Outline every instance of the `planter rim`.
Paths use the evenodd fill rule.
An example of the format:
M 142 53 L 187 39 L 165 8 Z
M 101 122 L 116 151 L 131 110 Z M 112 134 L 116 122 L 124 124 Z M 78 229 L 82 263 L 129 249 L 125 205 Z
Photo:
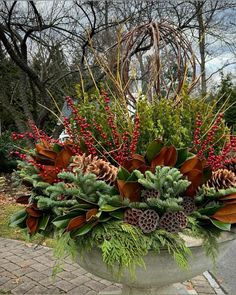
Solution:
M 190 248 L 192 248 L 202 246 L 203 242 L 203 239 L 199 238 L 195 238 L 188 235 L 182 234 L 184 233 L 179 233 L 179 236 L 185 241 L 185 245 Z M 226 232 L 226 231 L 221 233 L 218 239 L 217 239 L 219 243 L 221 243 L 232 240 L 236 239 L 236 228 L 234 228 L 234 230 Z

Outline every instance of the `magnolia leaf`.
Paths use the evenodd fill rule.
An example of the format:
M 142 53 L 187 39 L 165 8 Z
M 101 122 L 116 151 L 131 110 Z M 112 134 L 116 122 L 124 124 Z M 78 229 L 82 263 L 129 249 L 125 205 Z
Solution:
M 69 221 L 71 222 L 68 223 L 67 230 L 68 231 L 72 231 L 72 230 L 80 228 L 80 227 L 86 223 L 86 215 L 81 215 L 76 217 L 75 217 Z
M 92 223 L 88 223 L 81 227 L 82 228 L 76 229 L 76 230 L 72 232 L 71 236 L 74 238 L 75 237 L 84 235 L 88 233 L 98 222 L 97 220 L 96 222 Z
M 23 195 L 18 197 L 17 196 L 16 202 L 22 204 L 28 204 L 29 202 L 30 195 Z
M 218 216 L 222 216 L 236 213 L 236 204 L 231 204 L 233 205 L 226 205 L 222 207 L 218 210 L 214 216 L 215 218 L 216 214 Z
M 47 149 L 43 146 L 40 144 L 35 144 L 35 147 L 38 154 L 41 155 L 46 156 L 44 157 L 48 158 L 52 160 L 55 160 L 57 156 L 57 153 L 52 150 L 48 149 Z
M 27 206 L 26 211 L 30 216 L 34 217 L 38 217 L 42 216 L 42 211 L 34 209 L 35 208 L 28 207 Z
M 123 210 L 118 209 L 120 210 L 112 211 L 109 213 L 111 216 L 120 220 L 123 220 L 124 218 L 124 210 L 122 209 Z
M 28 230 L 29 233 L 32 234 L 36 233 L 36 232 L 38 228 L 39 219 L 36 217 L 30 216 L 26 219 L 26 223 Z
M 186 192 L 184 193 L 188 196 L 195 196 L 196 192 L 198 188 L 202 183 L 203 176 L 203 172 L 195 169 L 193 169 L 188 172 L 184 174 L 191 183 Z
M 123 207 L 117 207 L 107 204 L 103 205 L 100 209 L 101 211 L 106 212 L 110 212 L 118 210 L 122 208 Z
M 232 199 L 234 200 L 224 200 L 224 204 L 235 204 L 236 203 L 236 199 Z
M 15 227 L 22 223 L 24 221 L 25 221 L 28 215 L 25 209 L 25 208 L 13 214 L 10 218 L 10 227 Z
M 202 214 L 203 215 L 211 216 L 212 215 L 216 213 L 218 209 L 222 207 L 223 206 L 216 204 L 218 205 L 215 205 L 199 209 L 198 212 Z
M 63 148 L 64 147 L 58 144 L 54 144 L 53 149 L 54 152 L 59 153 Z
M 39 223 L 38 229 L 43 230 L 43 232 L 46 228 L 50 219 L 50 215 L 44 215 L 40 218 Z
M 164 165 L 164 161 L 166 152 L 168 148 L 166 146 L 164 147 L 163 147 L 159 153 L 151 162 L 151 167 L 153 171 L 155 170 L 156 166 L 160 166 Z
M 188 155 L 188 150 L 187 148 L 183 148 L 181 149 L 177 149 L 177 161 L 175 166 L 178 167 L 184 163 L 187 159 Z
M 175 166 L 175 165 L 177 161 L 177 153 L 176 148 L 172 145 L 168 147 L 167 148 L 164 158 L 164 164 L 165 166 L 169 166 L 171 167 Z
M 163 144 L 160 140 L 156 140 L 152 142 L 148 145 L 145 157 L 147 159 L 148 163 L 151 163 L 154 158 L 158 155 L 161 150 L 163 146 Z
M 196 156 L 190 159 L 185 161 L 182 166 L 181 165 L 180 172 L 183 174 L 185 174 L 194 169 L 197 170 L 202 171 L 203 168 L 202 161 Z
M 67 146 L 64 146 L 63 150 L 60 151 L 57 155 L 57 157 L 55 161 L 55 166 L 57 167 L 66 168 L 68 165 L 70 161 L 70 160 L 74 153 L 73 152 L 71 148 Z
M 220 196 L 220 200 L 224 200 L 222 201 L 228 200 L 232 200 L 236 199 L 236 194 L 234 193 L 232 194 L 221 197 Z
M 212 175 L 212 169 L 209 167 L 205 167 L 203 170 L 203 175 L 202 184 L 206 183 L 211 177 Z
M 141 185 L 137 182 L 136 181 L 132 182 L 128 182 L 121 180 L 117 180 L 118 187 L 121 195 L 122 196 L 129 199 L 132 202 L 139 202 L 141 198 Z
M 214 226 L 215 226 L 220 229 L 224 231 L 230 231 L 231 229 L 231 224 L 229 223 L 227 223 L 217 220 L 210 219 L 210 220 Z
M 65 215 L 56 217 L 52 222 L 57 228 L 62 229 L 66 227 L 67 227 L 67 226 L 71 219 L 79 215 L 85 214 L 85 212 L 80 210 L 81 211 L 77 210 L 73 210 L 75 211 L 72 211 Z
M 130 175 L 129 171 L 123 167 L 120 167 L 117 175 L 117 179 L 123 180 L 127 180 Z
M 95 208 L 88 210 L 88 212 L 86 214 L 86 221 L 89 221 L 94 218 L 97 218 L 96 214 L 98 213 L 98 209 L 96 208 Z
M 236 204 L 228 204 L 226 205 L 225 205 L 221 208 L 214 214 L 211 217 L 220 221 L 227 223 L 236 223 Z

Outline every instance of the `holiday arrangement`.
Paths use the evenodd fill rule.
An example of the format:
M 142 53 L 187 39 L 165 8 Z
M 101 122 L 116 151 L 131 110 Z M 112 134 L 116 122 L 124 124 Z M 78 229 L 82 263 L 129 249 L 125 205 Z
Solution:
M 38 233 L 56 238 L 58 255 L 62 257 L 62 252 L 79 253 L 90 250 L 94 247 L 100 248 L 104 262 L 110 267 L 118 266 L 120 274 L 126 267 L 133 273 L 136 265 L 144 265 L 143 258 L 149 251 L 155 251 L 157 255 L 161 255 L 161 249 L 167 249 L 181 268 L 187 267 L 190 250 L 185 244 L 185 235 L 202 239 L 206 254 L 215 259 L 217 252 L 217 239 L 222 231 L 230 231 L 231 224 L 236 223 L 236 138 L 228 134 L 222 134 L 223 127 L 223 115 L 219 113 L 212 117 L 210 126 L 206 131 L 201 115 L 196 115 L 194 137 L 191 146 L 176 146 L 157 135 L 153 130 L 159 126 L 147 125 L 147 119 L 143 118 L 139 108 L 132 114 L 119 112 L 114 108 L 119 108 L 106 92 L 99 93 L 101 114 L 96 103 L 89 109 L 80 109 L 80 105 L 67 96 L 67 103 L 73 114 L 63 122 L 68 138 L 63 142 L 47 135 L 30 122 L 31 132 L 24 134 L 12 134 L 16 141 L 28 138 L 34 142 L 34 147 L 23 154 L 17 153 L 20 158 L 15 176 L 15 180 L 28 187 L 29 194 L 19 197 L 16 202 L 26 205 L 11 218 L 11 225 L 20 227 L 32 235 Z M 122 113 L 123 121 L 118 117 Z

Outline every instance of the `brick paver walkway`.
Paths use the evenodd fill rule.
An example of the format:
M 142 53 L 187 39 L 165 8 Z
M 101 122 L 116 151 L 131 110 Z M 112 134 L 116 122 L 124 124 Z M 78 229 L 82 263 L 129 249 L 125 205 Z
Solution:
M 58 274 L 54 281 L 51 276 L 54 263 L 52 256 L 52 250 L 46 247 L 39 247 L 36 249 L 31 245 L 18 241 L 0 238 L 0 294 L 62 294 L 95 295 L 102 291 L 105 295 L 114 292 L 117 295 L 120 289 L 120 284 L 115 284 L 97 277 L 87 272 L 76 264 L 68 260 L 64 263 L 63 271 Z M 190 281 L 182 284 L 187 286 L 188 292 L 185 294 L 196 294 L 200 295 L 219 294 L 225 294 L 217 284 L 207 271 L 204 275 L 198 276 Z

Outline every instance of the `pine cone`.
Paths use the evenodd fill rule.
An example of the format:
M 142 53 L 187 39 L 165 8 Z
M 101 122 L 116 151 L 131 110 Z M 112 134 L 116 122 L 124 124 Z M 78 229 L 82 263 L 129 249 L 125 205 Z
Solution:
M 236 176 L 233 172 L 226 169 L 218 169 L 212 173 L 212 175 L 211 179 L 207 181 L 206 186 L 210 188 L 212 187 L 216 189 L 217 191 L 221 189 L 226 189 L 236 185 Z
M 132 208 L 133 209 L 129 208 L 131 209 L 127 209 L 124 214 L 124 220 L 125 222 L 130 224 L 133 225 L 138 225 L 138 222 L 141 215 L 142 217 L 143 211 L 138 209 Z
M 234 173 L 235 173 L 236 176 L 236 158 L 233 158 L 231 159 L 225 164 L 224 165 L 226 169 Z
M 144 233 L 148 233 L 153 232 L 156 228 L 158 224 L 159 219 L 159 215 L 157 214 L 155 210 L 149 209 L 148 209 L 144 211 L 142 215 L 140 215 L 138 223 L 140 228 L 141 228 Z
M 196 209 L 196 208 L 195 204 L 194 199 L 193 197 L 185 196 L 184 195 L 183 200 L 182 207 L 185 209 L 183 210 L 186 215 L 188 215 L 195 211 Z
M 97 160 L 97 157 L 92 158 L 92 155 L 86 156 L 86 154 L 82 154 L 84 155 L 78 155 L 73 157 L 72 160 L 71 165 L 70 163 L 69 167 L 74 174 L 78 168 L 80 170 L 84 173 L 86 171 L 87 167 L 93 160 Z
M 142 190 L 141 195 L 142 201 L 146 202 L 148 198 L 159 198 L 160 196 L 160 195 L 159 191 L 153 189 L 147 190 L 149 189 L 144 189 L 146 190 Z
M 114 183 L 116 181 L 118 169 L 114 166 L 107 162 L 101 159 L 98 159 L 94 158 L 92 162 L 88 165 L 85 171 L 85 174 L 90 173 L 92 173 L 96 175 L 98 180 L 102 180 L 110 184 Z
M 168 232 L 175 233 L 179 232 L 179 231 L 187 226 L 187 218 L 184 212 L 180 211 L 178 212 L 166 212 L 161 218 L 159 224 L 160 228 L 162 228 L 168 231 Z

